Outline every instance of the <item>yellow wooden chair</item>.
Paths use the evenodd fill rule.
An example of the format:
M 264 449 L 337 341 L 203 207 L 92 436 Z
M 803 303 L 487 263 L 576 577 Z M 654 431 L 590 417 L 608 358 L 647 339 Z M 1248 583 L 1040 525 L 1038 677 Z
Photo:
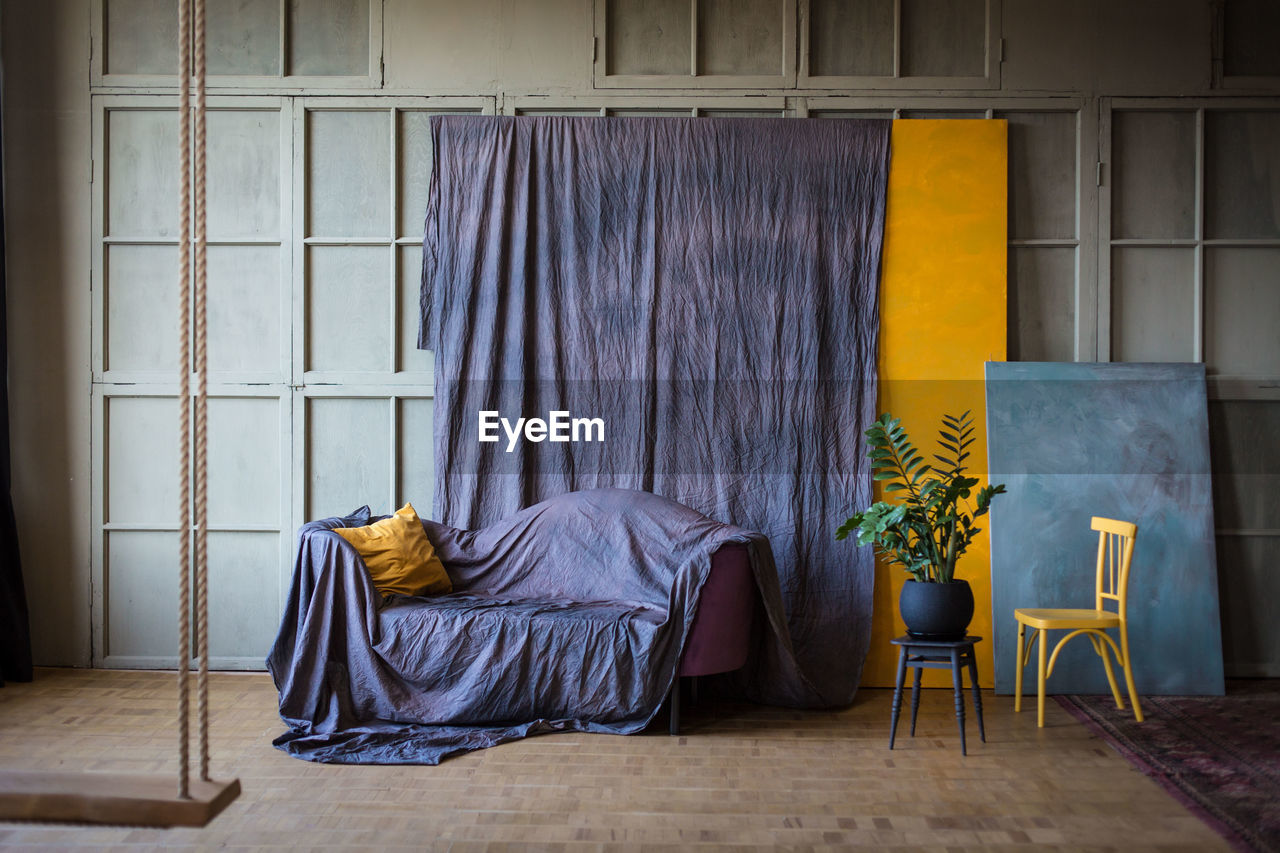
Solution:
M 1127 687 L 1135 718 L 1139 722 L 1144 720 L 1133 679 L 1126 619 L 1127 590 L 1130 567 L 1137 527 L 1132 523 L 1093 516 L 1091 523 L 1092 530 L 1099 531 L 1095 609 L 1016 609 L 1014 615 L 1018 622 L 1018 661 L 1015 694 L 1015 713 L 1021 710 L 1023 686 L 1023 671 L 1030 658 L 1032 647 L 1039 639 L 1038 672 L 1038 725 L 1043 728 L 1046 684 L 1062 647 L 1076 635 L 1088 635 L 1096 652 L 1102 659 L 1118 710 L 1125 708 L 1107 651 L 1108 645 L 1123 668 Z M 1064 629 L 1070 632 L 1057 643 L 1046 665 L 1046 630 Z M 1105 631 L 1110 628 L 1118 628 L 1120 642 L 1119 647 Z M 1118 602 L 1116 613 L 1104 609 L 1104 599 Z M 1027 626 L 1034 629 L 1030 644 L 1023 644 Z

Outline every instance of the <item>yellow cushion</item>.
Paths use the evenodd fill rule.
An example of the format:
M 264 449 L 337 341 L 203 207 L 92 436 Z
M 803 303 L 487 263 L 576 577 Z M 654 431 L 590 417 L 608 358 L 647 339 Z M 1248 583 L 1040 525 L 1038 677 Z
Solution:
M 362 557 L 376 588 L 384 595 L 395 593 L 410 596 L 449 593 L 452 589 L 451 581 L 426 534 L 412 505 L 407 504 L 392 516 L 364 527 L 354 528 L 339 528 L 334 530 L 354 547 Z

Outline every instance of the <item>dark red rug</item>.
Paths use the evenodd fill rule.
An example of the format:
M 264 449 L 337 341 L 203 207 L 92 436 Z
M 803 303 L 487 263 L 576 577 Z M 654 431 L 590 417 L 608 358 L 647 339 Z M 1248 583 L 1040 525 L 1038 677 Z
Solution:
M 1240 850 L 1280 851 L 1280 679 L 1229 680 L 1225 697 L 1140 697 L 1146 721 L 1136 724 L 1130 711 L 1119 711 L 1110 696 L 1056 696 L 1067 711 L 1086 724 L 1143 772 L 1152 777 L 1184 805 Z

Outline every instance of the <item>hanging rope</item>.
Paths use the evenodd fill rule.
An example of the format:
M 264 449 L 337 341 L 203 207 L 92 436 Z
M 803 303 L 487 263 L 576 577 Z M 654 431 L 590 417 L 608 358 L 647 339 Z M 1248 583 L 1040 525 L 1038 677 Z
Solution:
M 194 125 L 195 137 L 194 200 L 195 238 L 194 327 L 195 371 L 197 383 L 195 402 L 195 514 L 196 533 L 195 555 L 197 655 L 199 662 L 197 693 L 200 769 L 200 779 L 209 782 L 208 705 L 208 602 L 207 598 L 208 554 L 207 447 L 208 439 L 207 291 L 206 174 L 206 119 L 205 82 L 206 62 L 205 39 L 205 0 L 194 0 L 195 102 Z
M 179 797 L 190 798 L 189 740 L 191 632 L 191 576 L 195 575 L 196 653 L 198 660 L 197 701 L 200 779 L 209 781 L 208 710 L 207 499 L 207 291 L 205 29 L 205 0 L 179 0 L 179 121 L 180 177 L 179 296 L 180 509 L 178 651 Z M 194 502 L 194 562 L 192 558 L 192 506 Z M 197 378 L 194 401 L 191 394 L 191 373 Z M 190 92 L 193 73 L 195 89 L 194 111 Z
M 191 515 L 191 414 L 190 410 L 191 334 L 191 156 L 190 146 L 191 126 L 190 106 L 191 48 L 188 36 L 191 28 L 191 0 L 179 0 L 179 84 L 180 212 L 179 245 L 179 425 L 180 431 L 179 510 L 178 684 L 178 751 L 179 797 L 189 799 L 189 686 L 188 665 L 191 655 L 190 621 Z

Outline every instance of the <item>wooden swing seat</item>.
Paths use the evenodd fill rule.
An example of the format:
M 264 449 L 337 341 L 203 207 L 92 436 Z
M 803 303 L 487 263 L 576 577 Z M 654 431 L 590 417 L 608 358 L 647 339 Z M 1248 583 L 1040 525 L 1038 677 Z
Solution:
M 239 779 L 227 782 L 190 780 L 190 798 L 178 798 L 177 781 L 172 774 L 158 775 L 117 773 L 0 771 L 0 821 L 66 822 L 154 827 L 201 827 L 206 825 L 240 794 Z

